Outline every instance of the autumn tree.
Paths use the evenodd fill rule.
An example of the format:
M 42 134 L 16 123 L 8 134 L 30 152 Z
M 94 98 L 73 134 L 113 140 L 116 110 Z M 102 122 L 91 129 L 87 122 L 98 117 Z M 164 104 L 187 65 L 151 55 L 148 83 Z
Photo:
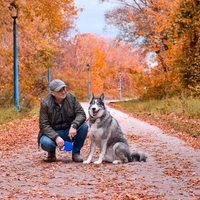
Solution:
M 30 107 L 30 104 L 38 103 L 48 92 L 47 71 L 51 67 L 51 78 L 61 78 L 67 83 L 68 89 L 82 99 L 87 96 L 87 75 L 86 64 L 89 63 L 91 67 L 91 92 L 98 94 L 105 91 L 107 98 L 119 98 L 119 69 L 122 73 L 122 86 L 123 96 L 137 96 L 141 86 L 138 82 L 138 74 L 141 74 L 143 62 L 141 56 L 138 52 L 133 50 L 133 46 L 129 42 L 113 40 L 108 38 L 102 38 L 96 35 L 88 34 L 76 34 L 73 38 L 69 38 L 69 31 L 73 27 L 76 17 L 77 11 L 72 0 L 51 1 L 27 0 L 25 1 L 19 0 L 15 2 L 19 5 L 19 18 L 17 19 L 18 37 L 19 77 L 20 98 L 25 107 Z M 2 88 L 0 88 L 1 92 L 1 104 L 7 104 L 9 100 L 12 101 L 13 70 L 12 33 L 12 21 L 8 11 L 0 20 L 2 24 L 0 28 L 2 50 L 0 51 L 1 63 L 0 68 Z M 0 6 L 1 12 L 5 7 L 8 8 L 10 2 L 1 2 Z
M 148 87 L 145 86 L 147 90 L 155 88 L 155 93 L 158 89 L 158 98 L 166 97 L 167 93 L 173 93 L 173 90 L 176 90 L 176 84 L 170 84 L 176 82 L 177 78 L 177 73 L 176 69 L 171 67 L 171 59 L 174 59 L 168 54 L 169 48 L 168 44 L 169 36 L 169 28 L 171 25 L 171 17 L 178 6 L 179 0 L 171 1 L 160 0 L 156 1 L 144 0 L 136 0 L 132 1 L 124 0 L 115 0 L 118 6 L 116 6 L 105 14 L 105 19 L 108 25 L 114 26 L 118 28 L 120 32 L 118 37 L 122 40 L 126 40 L 133 43 L 139 45 L 148 54 L 146 55 L 154 53 L 155 57 L 153 62 L 156 63 L 153 68 L 149 67 L 148 74 L 152 68 L 151 80 L 149 82 Z M 106 0 L 100 0 L 100 2 L 104 2 Z M 146 70 L 146 65 L 144 65 L 144 70 Z
M 20 98 L 25 101 L 32 96 L 39 97 L 47 87 L 47 68 L 53 66 L 53 59 L 61 53 L 58 47 L 58 42 L 62 37 L 67 38 L 71 28 L 73 28 L 77 13 L 77 9 L 74 4 L 74 0 L 59 0 L 61 1 L 45 0 L 42 1 L 38 0 L 17 0 L 16 2 L 19 7 L 19 16 L 17 20 L 18 40 L 19 74 L 19 78 Z M 1 13 L 5 13 L 0 20 L 1 25 L 0 28 L 0 37 L 2 38 L 0 43 L 1 47 L 0 56 L 0 73 L 1 75 L 0 80 L 2 84 L 1 91 L 2 99 L 8 100 L 12 95 L 13 75 L 13 71 L 12 40 L 12 20 L 9 14 L 8 7 L 11 1 L 0 1 L 0 9 Z
M 119 98 L 119 71 L 121 68 L 122 74 L 122 79 L 123 93 L 124 97 L 131 96 L 135 96 L 138 91 L 140 86 L 137 87 L 137 76 L 141 69 L 142 64 L 139 61 L 141 58 L 137 51 L 133 51 L 132 45 L 126 42 L 122 41 L 121 42 L 113 39 L 108 38 L 100 37 L 96 35 L 88 34 L 78 34 L 74 37 L 67 41 L 62 41 L 60 45 L 64 55 L 63 60 L 60 65 L 55 68 L 53 72 L 54 76 L 60 77 L 65 80 L 68 86 L 69 90 L 75 93 L 78 97 L 86 99 L 87 95 L 87 73 L 86 64 L 90 64 L 91 92 L 97 94 L 104 92 L 108 98 Z
M 111 25 L 117 27 L 120 32 L 118 36 L 121 40 L 132 42 L 141 46 L 148 52 L 153 52 L 157 54 L 163 52 L 168 49 L 166 42 L 168 38 L 168 33 L 167 29 L 169 22 L 169 17 L 171 8 L 176 5 L 176 1 L 168 1 L 160 0 L 156 1 L 142 0 L 135 0 L 131 2 L 127 0 L 115 0 L 114 2 L 119 6 L 115 6 L 112 10 L 107 11 L 105 15 L 105 20 L 107 25 Z M 159 61 L 163 68 L 163 72 L 168 70 L 166 66 L 161 59 L 165 56 L 160 55 Z M 99 0 L 103 2 L 107 0 Z
M 173 63 L 174 67 L 179 69 L 181 80 L 183 87 L 187 89 L 191 95 L 200 95 L 200 34 L 199 36 L 200 30 L 200 0 L 182 0 L 179 7 L 175 13 L 174 18 L 171 35 L 171 39 L 172 43 L 178 47 L 177 52 L 182 52 L 175 56 L 175 59 Z

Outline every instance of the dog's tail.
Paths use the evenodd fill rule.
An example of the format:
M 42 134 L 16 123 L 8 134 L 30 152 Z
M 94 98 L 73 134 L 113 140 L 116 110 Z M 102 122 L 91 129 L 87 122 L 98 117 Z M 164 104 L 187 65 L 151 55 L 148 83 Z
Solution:
M 146 162 L 147 156 L 145 152 L 141 151 L 135 151 L 137 152 L 133 152 L 131 155 L 131 158 L 132 162 Z

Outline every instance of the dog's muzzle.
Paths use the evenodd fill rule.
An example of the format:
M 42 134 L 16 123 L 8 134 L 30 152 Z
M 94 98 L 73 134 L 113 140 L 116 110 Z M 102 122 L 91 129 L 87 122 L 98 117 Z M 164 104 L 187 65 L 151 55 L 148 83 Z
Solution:
M 93 116 L 96 116 L 98 113 L 100 111 L 95 109 L 97 108 L 92 108 L 92 112 Z

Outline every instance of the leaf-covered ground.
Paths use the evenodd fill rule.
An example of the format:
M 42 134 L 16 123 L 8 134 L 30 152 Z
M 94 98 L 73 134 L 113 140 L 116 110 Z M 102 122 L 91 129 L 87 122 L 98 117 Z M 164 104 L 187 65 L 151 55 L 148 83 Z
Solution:
M 38 150 L 37 143 L 38 117 L 20 120 L 16 120 L 0 126 L 0 139 L 1 143 L 0 150 L 0 199 L 55 199 L 59 200 L 72 199 L 82 200 L 86 199 L 137 200 L 157 200 L 161 199 L 182 200 L 196 200 L 200 199 L 200 165 L 199 150 L 193 148 L 187 143 L 169 134 L 154 126 L 131 117 L 116 110 L 109 108 L 112 114 L 119 122 L 126 135 L 132 150 L 140 149 L 145 151 L 148 155 L 147 163 L 141 163 L 138 162 L 118 165 L 114 165 L 106 163 L 100 165 L 76 163 L 71 161 L 71 153 L 57 151 L 58 162 L 52 163 L 44 163 L 42 159 L 46 157 L 46 153 L 42 150 Z M 88 137 L 81 154 L 86 158 L 89 152 L 89 137 Z M 94 160 L 98 157 L 98 152 L 96 152 Z M 82 104 L 87 109 L 87 103 Z

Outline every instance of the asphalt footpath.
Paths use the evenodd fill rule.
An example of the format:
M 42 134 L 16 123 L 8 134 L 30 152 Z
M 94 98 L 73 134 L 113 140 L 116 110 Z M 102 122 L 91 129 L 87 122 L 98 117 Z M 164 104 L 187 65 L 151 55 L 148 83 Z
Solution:
M 117 119 L 123 131 L 129 140 L 130 139 L 129 143 L 130 147 L 133 151 L 138 150 L 142 150 L 146 152 L 148 156 L 147 161 L 144 166 L 139 164 L 141 163 L 137 163 L 132 176 L 137 180 L 139 176 L 142 180 L 143 178 L 146 185 L 150 190 L 147 189 L 147 193 L 154 195 L 163 194 L 163 199 L 176 200 L 195 200 L 200 199 L 200 151 L 192 148 L 179 138 L 167 134 L 157 127 L 132 117 L 118 110 L 109 107 L 109 103 L 107 103 L 106 106 L 108 110 L 113 117 Z M 87 114 L 89 103 L 81 103 Z

